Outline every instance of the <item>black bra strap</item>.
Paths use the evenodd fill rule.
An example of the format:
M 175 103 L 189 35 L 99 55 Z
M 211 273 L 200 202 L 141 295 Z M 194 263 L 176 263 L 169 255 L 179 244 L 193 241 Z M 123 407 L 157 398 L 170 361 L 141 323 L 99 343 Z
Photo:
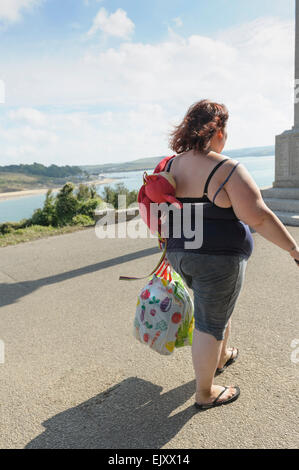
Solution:
M 208 186 L 210 181 L 212 177 L 216 171 L 225 161 L 231 159 L 229 158 L 225 158 L 225 159 L 219 162 L 213 169 L 209 175 L 206 181 L 206 182 L 203 195 L 202 197 L 207 196 Z M 175 156 L 168 161 L 166 170 L 164 171 L 169 172 L 171 166 L 175 157 Z
M 175 157 L 176 156 L 173 157 L 169 160 L 167 164 L 168 166 L 166 170 L 164 171 L 169 172 L 170 168 Z
M 211 179 L 214 174 L 219 167 L 227 160 L 229 160 L 229 158 L 226 158 L 218 163 L 213 169 L 208 177 L 205 185 L 204 190 L 203 196 L 206 195 L 207 197 L 208 186 Z

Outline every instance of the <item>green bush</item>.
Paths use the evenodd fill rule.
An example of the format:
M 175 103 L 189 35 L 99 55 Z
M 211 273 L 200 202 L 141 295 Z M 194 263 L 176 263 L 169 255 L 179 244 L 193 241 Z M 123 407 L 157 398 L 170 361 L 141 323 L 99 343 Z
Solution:
M 103 199 L 106 203 L 112 204 L 112 206 L 116 209 L 118 209 L 118 195 L 125 195 L 126 197 L 125 201 L 126 205 L 127 208 L 129 206 L 133 203 L 137 203 L 137 201 L 138 191 L 134 190 L 130 190 L 122 183 L 118 183 L 117 182 L 115 190 L 109 186 L 105 186 L 103 195 L 101 195 Z
M 95 209 L 96 209 L 101 201 L 99 198 L 94 198 L 96 199 L 89 199 L 85 201 L 81 202 L 78 208 L 77 213 L 80 214 L 85 215 L 89 217 L 93 218 Z
M 73 225 L 73 218 L 79 215 L 83 215 L 93 220 L 94 220 L 94 212 L 97 207 L 102 205 L 103 201 L 97 193 L 95 185 L 89 186 L 80 183 L 77 191 L 75 191 L 75 187 L 73 183 L 66 183 L 56 196 L 52 195 L 52 190 L 48 190 L 43 208 L 35 210 L 33 215 L 30 220 L 32 225 L 60 227 L 68 225 L 68 224 Z M 84 219 L 84 225 L 88 219 Z M 90 220 L 88 222 L 90 225 Z
M 87 185 L 81 184 L 80 184 L 77 191 L 77 199 L 80 201 L 84 200 L 84 201 L 90 198 L 90 189 Z
M 16 230 L 22 229 L 31 225 L 31 223 L 30 219 L 22 219 L 21 221 L 17 222 L 7 222 L 0 224 L 0 233 L 3 235 L 14 232 Z
M 74 193 L 75 185 L 69 182 L 65 184 L 59 192 L 56 197 L 55 207 L 56 211 L 56 221 L 57 225 L 66 225 L 71 223 L 73 217 L 77 214 L 79 207 L 79 201 Z
M 97 193 L 97 190 L 95 185 L 90 185 L 80 184 L 79 186 L 76 194 L 79 201 L 91 199 L 101 199 Z
M 44 218 L 43 210 L 41 209 L 36 209 L 33 214 L 31 218 L 32 225 L 48 225 L 48 221 L 47 223 L 45 216 Z
M 118 209 L 118 194 L 126 195 L 126 208 L 133 203 L 137 203 L 138 191 L 129 191 L 123 183 L 117 183 L 115 190 L 108 186 L 104 186 L 104 194 L 101 198 L 97 193 L 96 187 L 80 184 L 76 192 L 74 184 L 69 182 L 64 185 L 57 195 L 53 195 L 51 189 L 47 193 L 43 207 L 35 210 L 31 218 L 23 220 L 19 222 L 8 222 L 0 224 L 0 235 L 2 236 L 13 233 L 23 235 L 23 229 L 30 227 L 32 228 L 31 232 L 41 231 L 43 226 L 46 232 L 46 227 L 63 227 L 67 225 L 79 225 L 86 226 L 94 224 L 94 211 L 98 208 L 104 208 L 107 203 L 111 204 L 116 209 Z
M 94 219 L 86 215 L 82 214 L 78 214 L 72 218 L 72 225 L 81 225 L 86 226 L 93 225 L 94 223 Z
M 88 186 L 81 183 L 76 193 L 74 183 L 66 183 L 56 196 L 52 195 L 52 190 L 48 190 L 43 208 L 35 210 L 31 220 L 31 225 L 50 226 L 64 226 L 69 224 L 73 225 L 73 218 L 77 215 L 84 215 L 94 220 L 94 211 L 103 201 L 97 193 L 95 186 Z
M 52 195 L 52 190 L 49 190 L 46 195 L 46 197 L 43 208 L 35 210 L 33 216 L 31 217 L 31 221 L 32 225 L 51 226 L 49 225 L 56 226 L 57 224 L 57 217 L 55 203 L 55 196 Z
M 9 222 L 8 222 L 6 223 L 2 223 L 0 227 L 1 232 L 2 234 L 6 234 L 11 233 L 14 229 L 15 231 L 14 224 Z

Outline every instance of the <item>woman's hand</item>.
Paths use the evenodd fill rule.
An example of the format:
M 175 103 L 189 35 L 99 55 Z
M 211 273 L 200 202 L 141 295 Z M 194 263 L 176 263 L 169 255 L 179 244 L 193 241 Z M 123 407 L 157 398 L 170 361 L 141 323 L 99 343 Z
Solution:
M 298 265 L 299 267 L 299 248 L 297 245 L 294 249 L 289 252 L 294 259 Z

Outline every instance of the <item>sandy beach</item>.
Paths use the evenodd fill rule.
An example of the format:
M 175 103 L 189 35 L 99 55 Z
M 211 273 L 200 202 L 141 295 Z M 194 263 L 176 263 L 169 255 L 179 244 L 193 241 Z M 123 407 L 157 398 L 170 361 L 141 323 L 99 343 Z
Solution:
M 14 199 L 22 197 L 39 195 L 40 194 L 46 194 L 49 189 L 51 189 L 54 191 L 58 190 L 62 187 L 60 186 L 61 187 L 49 188 L 44 188 L 28 190 L 17 191 L 0 193 L 0 202 L 5 200 Z M 93 184 L 98 185 L 108 184 L 116 181 L 116 179 L 109 178 L 105 178 L 105 179 L 89 181 L 87 182 L 83 182 L 83 184 L 89 185 Z M 78 184 L 76 184 L 77 188 Z

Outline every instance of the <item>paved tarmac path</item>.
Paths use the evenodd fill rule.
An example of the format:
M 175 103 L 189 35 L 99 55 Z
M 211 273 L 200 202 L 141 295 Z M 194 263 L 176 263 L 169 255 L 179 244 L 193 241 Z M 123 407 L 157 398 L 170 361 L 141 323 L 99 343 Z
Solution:
M 299 269 L 288 254 L 254 233 L 255 248 L 247 266 L 245 282 L 233 315 L 231 345 L 240 348 L 239 360 L 215 381 L 220 385 L 238 384 L 241 389 L 241 397 L 233 404 L 198 413 L 193 405 L 195 385 L 190 347 L 175 350 L 171 357 L 163 357 L 139 343 L 132 337 L 132 326 L 138 292 L 146 281 L 119 281 L 119 275 L 143 276 L 150 272 L 160 258 L 156 239 L 98 239 L 92 228 L 82 231 L 0 249 L 0 338 L 5 344 L 5 363 L 0 365 L 0 448 L 104 448 L 108 449 L 137 448 L 298 448 L 298 375 L 299 365 L 296 361 L 296 340 L 299 349 L 298 313 L 299 309 Z M 299 242 L 299 228 L 288 227 L 295 239 Z

